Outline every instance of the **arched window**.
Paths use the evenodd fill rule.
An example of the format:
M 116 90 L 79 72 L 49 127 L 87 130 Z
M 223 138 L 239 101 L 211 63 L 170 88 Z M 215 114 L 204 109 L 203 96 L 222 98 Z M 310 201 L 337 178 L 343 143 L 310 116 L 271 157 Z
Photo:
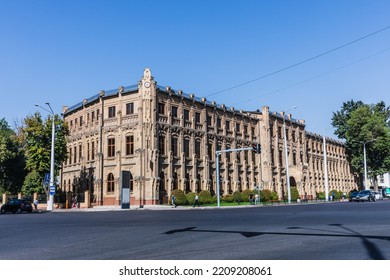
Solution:
M 107 192 L 114 192 L 114 175 L 111 173 L 109 173 L 107 177 Z

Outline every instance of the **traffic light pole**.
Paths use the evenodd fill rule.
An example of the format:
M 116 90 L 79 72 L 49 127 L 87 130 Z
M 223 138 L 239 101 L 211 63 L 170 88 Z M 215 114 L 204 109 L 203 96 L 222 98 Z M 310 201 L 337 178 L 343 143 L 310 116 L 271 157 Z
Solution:
M 242 148 L 232 149 L 222 150 L 216 151 L 216 173 L 217 181 L 216 185 L 217 189 L 217 207 L 220 207 L 220 185 L 219 166 L 219 156 L 223 153 L 236 152 L 248 150 L 252 150 L 257 153 L 259 153 L 261 152 L 261 148 L 260 144 L 257 144 L 252 147 L 248 147 Z

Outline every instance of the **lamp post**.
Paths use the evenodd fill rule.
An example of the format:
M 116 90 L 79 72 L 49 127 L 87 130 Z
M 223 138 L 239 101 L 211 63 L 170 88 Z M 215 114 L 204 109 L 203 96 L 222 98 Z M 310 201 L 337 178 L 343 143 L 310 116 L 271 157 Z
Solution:
M 293 106 L 290 110 L 283 114 L 283 121 L 284 139 L 284 145 L 286 164 L 286 175 L 288 198 L 288 203 L 291 204 L 291 189 L 290 184 L 289 169 L 288 154 L 287 139 L 286 128 L 285 117 L 287 113 L 288 112 L 293 109 L 297 108 L 297 106 Z
M 366 144 L 367 144 L 376 140 L 377 139 L 373 139 L 365 142 L 361 141 L 355 141 L 360 143 L 363 144 L 363 148 L 364 164 L 364 168 L 365 184 L 364 189 L 368 189 L 368 182 L 367 169 L 366 152 Z
M 52 117 L 52 132 L 51 151 L 51 155 L 50 176 L 49 196 L 49 200 L 47 203 L 47 209 L 48 211 L 52 211 L 53 207 L 54 197 L 55 192 L 54 177 L 54 160 L 55 154 L 54 150 L 55 134 L 55 116 L 53 111 L 50 105 L 50 103 L 46 102 L 45 104 L 47 105 L 50 110 L 50 111 L 47 109 L 37 104 L 34 105 L 48 112 Z

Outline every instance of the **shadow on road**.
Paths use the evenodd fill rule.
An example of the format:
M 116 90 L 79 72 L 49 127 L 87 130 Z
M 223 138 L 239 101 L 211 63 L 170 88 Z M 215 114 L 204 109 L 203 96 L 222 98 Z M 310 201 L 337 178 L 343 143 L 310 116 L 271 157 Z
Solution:
M 174 234 L 186 232 L 192 232 L 221 233 L 225 233 L 240 234 L 245 237 L 248 238 L 264 235 L 303 236 L 318 237 L 356 238 L 360 238 L 364 247 L 366 248 L 367 252 L 371 259 L 376 260 L 384 260 L 386 259 L 383 255 L 378 247 L 368 239 L 372 239 L 390 241 L 390 236 L 364 235 L 361 234 L 340 224 L 330 224 L 328 226 L 337 227 L 345 231 L 326 231 L 317 229 L 300 227 L 290 227 L 286 229 L 293 229 L 314 230 L 323 232 L 321 233 L 302 233 L 280 232 L 263 232 L 255 231 L 257 232 L 243 231 L 234 231 L 212 230 L 202 230 L 195 227 L 190 227 L 179 229 L 171 230 L 163 233 L 166 234 Z

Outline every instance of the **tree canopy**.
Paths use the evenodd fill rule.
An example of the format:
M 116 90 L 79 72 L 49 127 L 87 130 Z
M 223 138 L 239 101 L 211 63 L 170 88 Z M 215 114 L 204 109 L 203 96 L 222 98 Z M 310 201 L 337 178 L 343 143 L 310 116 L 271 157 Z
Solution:
M 333 113 L 332 124 L 335 128 L 335 134 L 341 139 L 345 140 L 348 149 L 352 167 L 361 174 L 364 173 L 364 161 L 363 154 L 364 146 L 366 149 L 366 157 L 369 174 L 375 178 L 377 176 L 389 172 L 390 168 L 390 110 L 383 101 L 376 104 L 365 104 L 360 101 L 356 102 L 352 100 L 344 103 L 340 111 Z
M 19 142 L 16 134 L 10 127 L 4 118 L 0 120 L 0 193 L 8 192 L 11 193 L 18 193 L 21 189 L 25 173 L 24 166 L 25 168 L 25 162 L 24 155 Z
M 21 129 L 21 134 L 20 138 L 23 142 L 26 155 L 26 169 L 30 172 L 25 181 L 23 188 L 25 192 L 31 192 L 30 189 L 39 190 L 39 191 L 43 190 L 36 186 L 38 181 L 43 181 L 44 174 L 50 172 L 51 156 L 52 122 L 52 117 L 50 116 L 45 120 L 43 120 L 40 113 L 37 111 L 34 115 L 28 116 L 24 119 L 24 123 Z M 54 116 L 55 126 L 55 143 L 54 147 L 55 153 L 55 170 L 58 171 L 62 163 L 67 159 L 66 138 L 69 134 L 68 129 L 62 119 L 57 115 Z

